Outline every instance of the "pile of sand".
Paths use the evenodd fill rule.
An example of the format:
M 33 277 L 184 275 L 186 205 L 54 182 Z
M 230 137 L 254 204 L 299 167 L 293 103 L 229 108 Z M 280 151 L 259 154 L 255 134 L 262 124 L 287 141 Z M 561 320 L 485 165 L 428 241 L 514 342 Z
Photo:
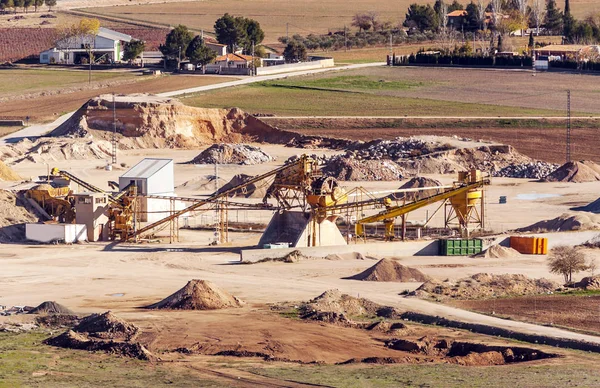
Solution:
M 33 141 L 26 139 L 14 144 L 3 145 L 0 150 L 4 160 L 8 160 L 12 163 L 19 163 L 27 161 L 35 163 L 44 163 L 68 160 L 110 159 L 112 156 L 112 147 L 109 141 L 96 139 L 60 138 L 41 138 Z
M 79 324 L 73 328 L 73 331 L 84 334 L 91 337 L 108 340 L 130 340 L 136 336 L 141 330 L 133 324 L 129 323 L 114 315 L 110 310 L 102 314 L 93 314 L 83 318 Z
M 363 160 L 349 159 L 344 156 L 337 156 L 329 159 L 322 168 L 323 173 L 343 181 L 393 181 L 402 179 L 405 173 L 396 163 L 390 160 Z
M 240 307 L 244 304 L 240 299 L 217 287 L 209 281 L 195 279 L 190 281 L 181 289 L 159 302 L 146 307 L 149 309 L 171 309 L 194 310 L 210 310 Z
M 386 258 L 384 258 L 368 269 L 346 279 L 369 281 L 392 282 L 424 282 L 432 279 L 420 271 L 416 269 L 401 265 L 397 260 Z
M 476 299 L 511 296 L 544 294 L 554 291 L 560 287 L 558 283 L 543 278 L 537 279 L 532 279 L 524 275 L 518 274 L 510 274 L 496 275 L 484 273 L 479 273 L 470 277 L 459 280 L 455 282 L 443 282 L 429 281 L 420 286 L 413 294 L 417 296 L 427 298 L 443 299 L 447 298 L 464 299 Z
M 252 165 L 266 163 L 274 160 L 275 159 L 257 147 L 246 144 L 222 144 L 215 144 L 203 151 L 190 162 L 193 164 L 229 164 Z
M 185 182 L 176 188 L 183 188 L 190 189 L 196 191 L 207 191 L 214 192 L 218 183 L 218 187 L 221 188 L 227 182 L 219 176 L 218 181 L 214 175 L 207 175 L 194 178 Z
M 478 254 L 474 255 L 474 257 L 481 258 L 511 258 L 516 257 L 521 255 L 519 252 L 512 248 L 498 245 L 493 245 L 484 251 Z
M 445 189 L 427 189 L 429 190 L 424 190 L 412 192 L 405 192 L 393 193 L 388 197 L 393 200 L 403 201 L 405 198 L 407 202 L 420 200 L 443 192 Z M 399 190 L 412 189 L 426 187 L 431 187 L 442 186 L 441 182 L 430 178 L 422 177 L 414 177 L 399 187 Z
M 74 315 L 74 312 L 62 305 L 56 302 L 52 301 L 45 301 L 27 313 L 30 314 L 51 314 L 70 315 Z
M 600 166 L 594 162 L 590 161 L 578 161 L 574 162 L 572 161 L 566 163 L 549 175 L 544 178 L 543 181 L 550 182 L 573 182 L 578 183 L 600 181 Z
M 246 186 L 242 189 L 235 191 L 230 194 L 230 197 L 261 198 L 264 198 L 267 192 L 268 186 L 268 182 L 264 180 Z M 246 174 L 239 174 L 234 176 L 231 180 L 220 188 L 217 192 L 219 194 L 229 190 L 242 184 L 253 178 L 254 177 Z
M 557 231 L 592 230 L 600 229 L 600 215 L 579 213 L 565 213 L 558 217 L 553 219 L 538 222 L 526 227 L 515 230 L 518 232 L 553 232 Z
M 0 243 L 16 242 L 25 240 L 25 223 L 32 223 L 37 222 L 37 217 L 32 214 L 23 206 L 23 202 L 13 193 L 5 190 L 0 190 Z
M 295 250 L 287 254 L 282 257 L 272 258 L 264 258 L 254 263 L 257 264 L 257 263 L 274 262 L 295 263 L 303 260 L 312 260 L 316 258 L 304 255 L 303 253 L 298 250 Z
M 342 293 L 336 289 L 332 289 L 307 302 L 301 304 L 298 309 L 300 318 L 304 319 L 321 321 L 355 327 L 365 327 L 351 320 L 356 317 L 364 318 L 373 317 L 396 318 L 401 315 L 395 308 L 387 306 L 383 306 L 364 298 L 358 298 Z
M 0 161 L 0 181 L 18 181 L 22 178 L 11 169 L 1 160 Z

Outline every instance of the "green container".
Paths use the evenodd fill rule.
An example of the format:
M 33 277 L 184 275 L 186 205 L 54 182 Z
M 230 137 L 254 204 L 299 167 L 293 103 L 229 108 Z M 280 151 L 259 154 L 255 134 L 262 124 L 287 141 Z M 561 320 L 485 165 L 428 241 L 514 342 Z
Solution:
M 439 241 L 439 254 L 443 256 L 464 256 L 476 254 L 482 251 L 482 239 L 444 239 Z

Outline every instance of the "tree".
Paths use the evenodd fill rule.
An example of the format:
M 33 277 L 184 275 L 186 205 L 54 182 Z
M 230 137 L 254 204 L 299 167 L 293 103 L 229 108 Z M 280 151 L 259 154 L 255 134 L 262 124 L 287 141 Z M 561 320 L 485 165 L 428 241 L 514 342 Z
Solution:
M 196 65 L 200 64 L 202 66 L 203 74 L 205 71 L 205 66 L 214 60 L 216 56 L 216 52 L 206 46 L 203 38 L 197 35 L 190 43 L 186 51 L 186 55 L 192 63 Z
M 370 30 L 373 26 L 371 17 L 366 13 L 358 13 L 353 16 L 353 19 L 351 25 L 355 27 L 358 27 L 360 32 Z
M 536 27 L 537 34 L 539 35 L 539 30 L 540 26 L 544 20 L 545 17 L 544 0 L 532 0 L 531 10 L 530 13 L 533 23 Z
M 186 50 L 194 35 L 189 31 L 187 27 L 183 25 L 179 25 L 170 31 L 166 38 L 165 43 L 160 45 L 159 49 L 165 58 L 165 68 L 167 60 L 178 60 L 178 69 L 179 69 L 181 56 L 185 55 Z
M 483 0 L 477 0 L 477 14 L 480 27 L 481 30 L 484 31 L 487 29 L 486 16 L 486 2 L 485 4 Z
M 44 5 L 44 0 L 34 0 L 33 2 L 34 8 L 34 12 L 36 12 L 38 11 L 38 7 L 40 7 Z
M 502 52 L 504 51 L 503 40 L 501 33 L 499 36 L 498 34 L 497 48 L 498 52 Z
M 45 0 L 45 5 L 48 6 L 48 10 L 51 11 L 52 7 L 56 6 L 57 2 L 57 0 Z
M 533 32 L 530 32 L 529 40 L 528 45 L 529 48 L 532 49 L 533 49 L 533 48 L 535 44 L 534 38 L 533 36 Z
M 14 6 L 14 10 L 16 14 L 17 8 L 24 8 L 25 0 L 13 0 Z
M 590 274 L 592 277 L 594 276 L 596 271 L 598 268 L 598 264 L 596 260 L 597 259 L 590 259 L 588 266 L 587 264 L 587 268 L 590 272 Z
M 25 0 L 23 5 L 23 9 L 24 7 L 26 13 L 27 13 L 29 8 L 34 5 L 35 0 Z
M 577 22 L 573 16 L 571 15 L 570 10 L 569 0 L 565 0 L 565 9 L 563 15 L 563 36 L 565 37 L 566 41 L 570 43 L 574 43 L 575 37 L 574 37 L 577 27 Z
M 406 27 L 416 28 L 422 31 L 431 30 L 435 30 L 438 26 L 438 19 L 436 14 L 433 8 L 429 4 L 425 5 L 421 5 L 414 3 L 416 4 L 411 4 L 409 8 L 405 18 L 404 25 Z
M 552 34 L 560 33 L 563 28 L 563 16 L 561 11 L 557 8 L 556 4 L 556 0 L 549 0 L 546 7 L 546 14 L 544 20 L 544 24 L 547 30 Z
M 264 40 L 264 32 L 261 28 L 259 23 L 255 20 L 242 17 L 235 17 L 227 13 L 215 21 L 214 27 L 216 36 L 219 43 L 227 45 L 230 52 L 235 52 L 239 46 L 247 53 L 251 51 L 252 44 L 258 45 Z
M 564 277 L 565 283 L 571 283 L 573 274 L 587 269 L 587 267 L 584 254 L 575 248 L 567 246 L 557 246 L 551 250 L 548 259 L 548 265 L 550 272 L 563 275 Z
M 566 14 L 570 14 L 570 2 L 569 0 L 565 0 L 565 5 L 564 12 L 565 16 Z
M 5 10 L 16 7 L 15 6 L 13 0 L 1 0 L 0 3 L 0 9 Z
M 307 60 L 307 53 L 306 46 L 302 43 L 295 40 L 291 40 L 288 44 L 285 49 L 283 55 L 286 61 L 291 63 L 303 61 Z
M 465 24 L 466 29 L 476 31 L 481 25 L 478 6 L 472 2 L 467 5 L 466 10 L 467 14 Z M 479 28 L 483 30 L 483 27 Z
M 449 13 L 457 10 L 463 10 L 464 8 L 464 6 L 456 0 L 454 0 L 448 7 L 448 11 Z
M 145 49 L 145 42 L 140 40 L 132 40 L 126 44 L 124 48 L 123 59 L 131 63 L 143 53 Z

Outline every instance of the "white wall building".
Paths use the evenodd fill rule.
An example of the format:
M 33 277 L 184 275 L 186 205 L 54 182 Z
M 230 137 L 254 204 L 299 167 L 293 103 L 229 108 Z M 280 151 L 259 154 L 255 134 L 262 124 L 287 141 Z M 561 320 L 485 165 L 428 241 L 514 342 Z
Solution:
M 45 51 L 40 54 L 40 63 L 45 64 L 79 64 L 84 57 L 87 62 L 88 56 L 88 48 L 85 46 L 89 44 L 94 55 L 95 62 L 106 63 L 118 62 L 122 60 L 123 56 L 123 43 L 129 43 L 133 38 L 129 35 L 120 33 L 106 28 L 100 27 L 97 35 L 88 37 L 75 37 L 58 42 L 57 47 Z

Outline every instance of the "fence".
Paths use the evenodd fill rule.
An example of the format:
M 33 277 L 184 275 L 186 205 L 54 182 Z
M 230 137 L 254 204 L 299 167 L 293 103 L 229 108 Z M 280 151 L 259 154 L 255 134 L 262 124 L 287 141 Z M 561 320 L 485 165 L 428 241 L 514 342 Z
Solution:
M 525 56 L 519 56 L 503 57 L 505 56 L 491 57 L 470 56 L 462 55 L 426 55 L 422 54 L 412 55 L 406 56 L 396 56 L 388 57 L 388 64 L 391 62 L 394 66 L 413 65 L 433 66 L 462 67 L 472 66 L 475 67 L 533 67 L 533 61 L 531 57 Z

